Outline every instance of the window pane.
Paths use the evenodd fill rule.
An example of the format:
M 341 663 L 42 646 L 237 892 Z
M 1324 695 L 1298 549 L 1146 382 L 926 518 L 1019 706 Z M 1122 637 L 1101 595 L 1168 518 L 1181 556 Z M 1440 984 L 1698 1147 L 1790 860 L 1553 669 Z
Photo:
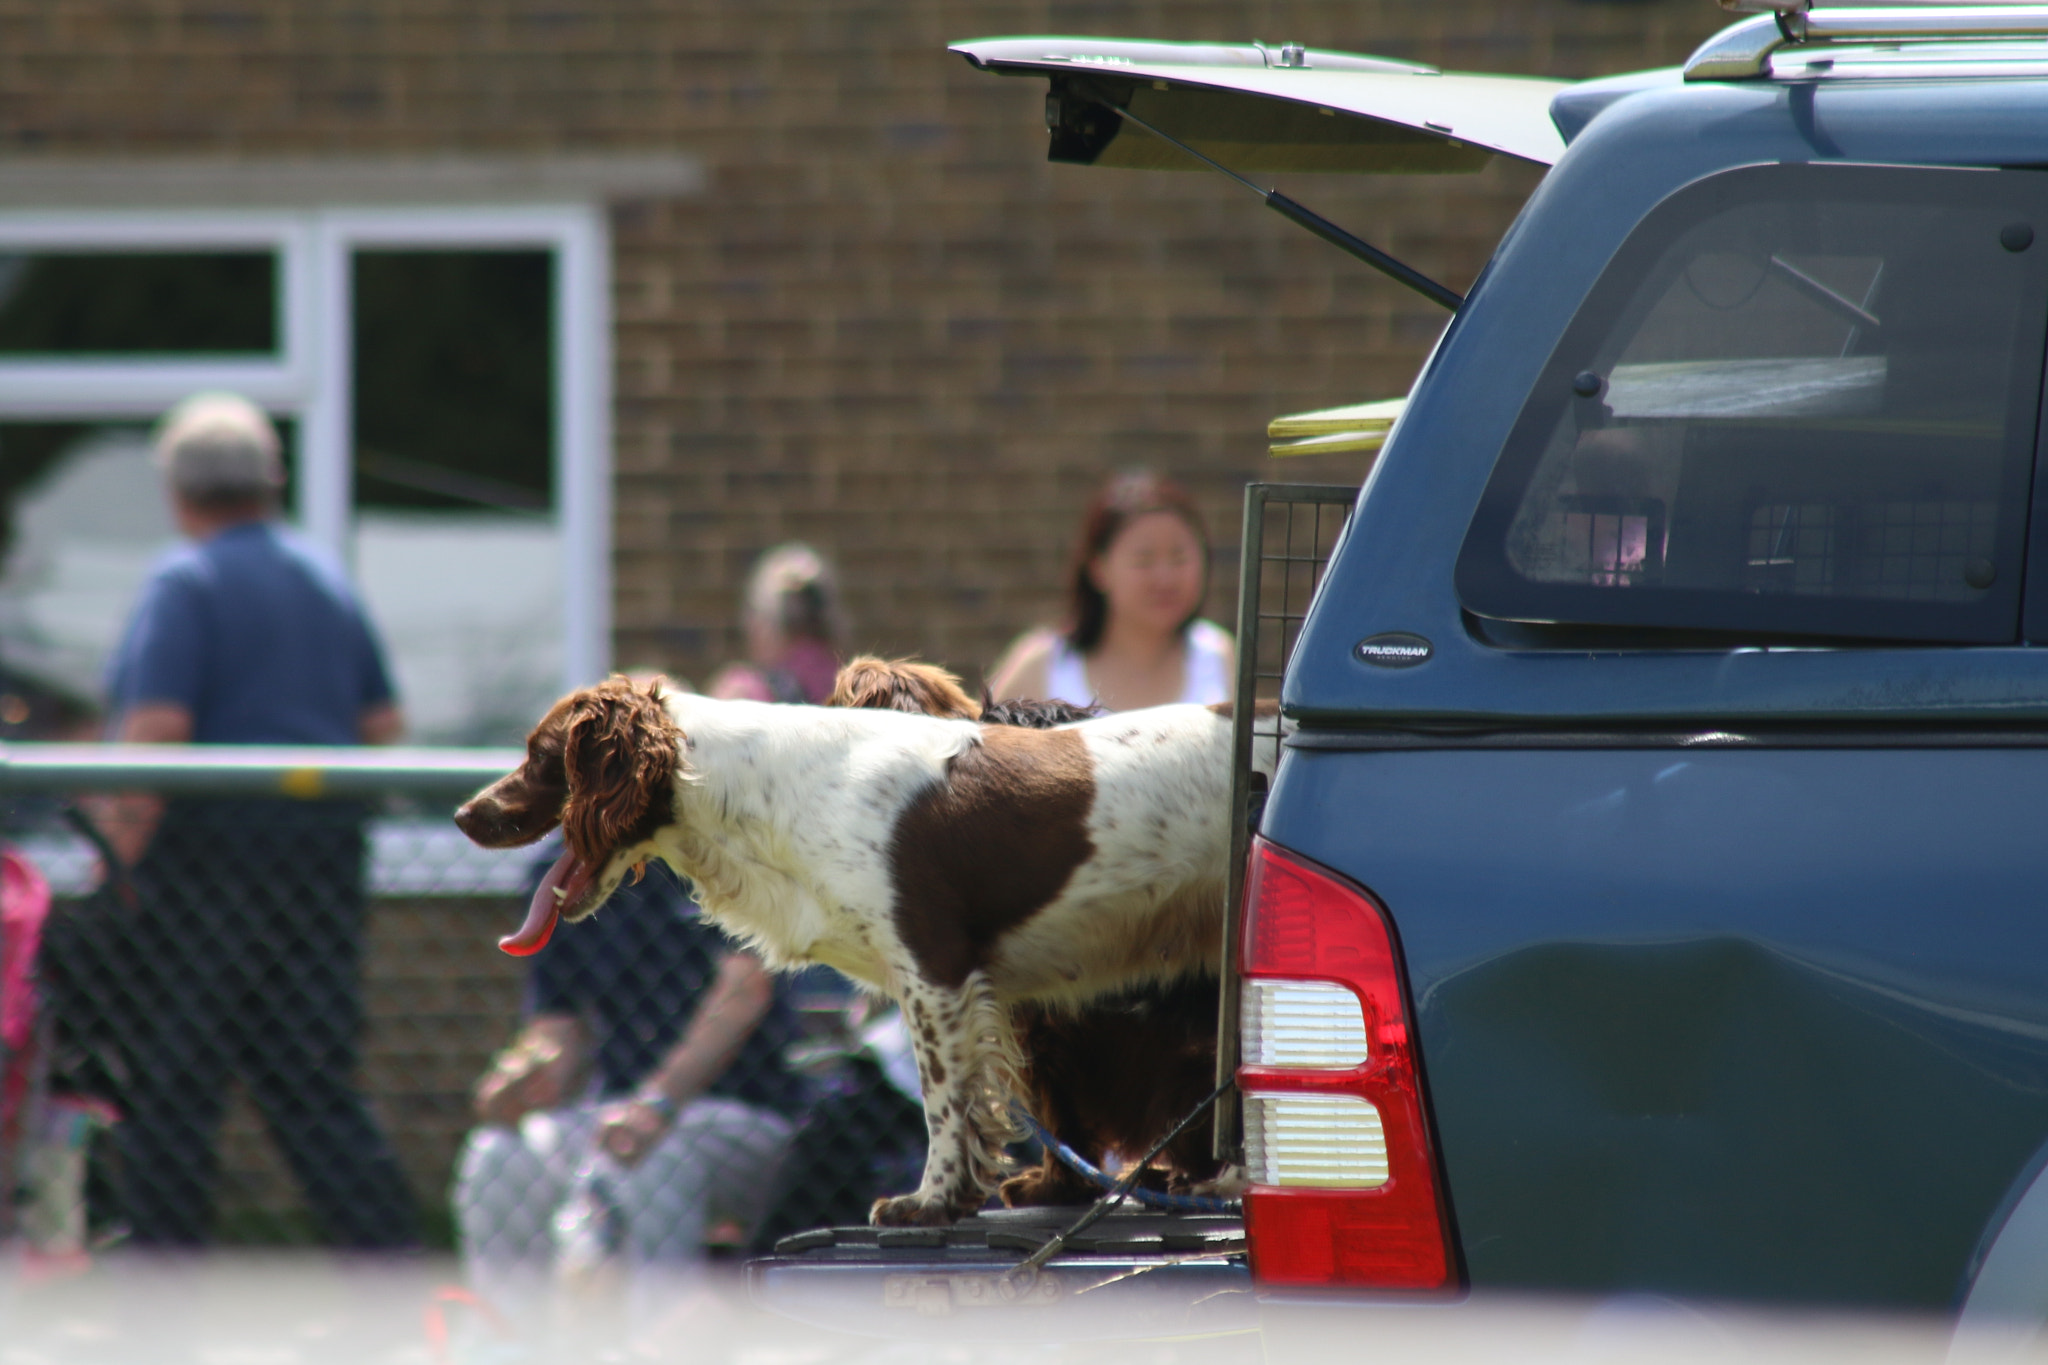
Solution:
M 1574 321 L 1512 436 L 1460 567 L 1460 589 L 1475 612 L 1537 620 L 1957 639 L 2012 639 L 2044 325 L 2042 249 L 2008 250 L 2000 233 L 2017 222 L 2048 228 L 2038 177 L 1954 171 L 1770 166 L 1729 173 L 1675 195 L 1640 227 Z
M 553 509 L 552 252 L 452 250 L 448 251 L 358 251 L 354 257 L 356 570 L 369 606 L 384 631 L 414 739 L 432 743 L 517 743 L 560 688 L 565 630 L 561 584 L 562 540 Z
M 269 251 L 162 253 L 44 253 L 0 255 L 0 355 L 266 355 L 277 351 L 277 254 Z
M 361 251 L 354 256 L 356 499 L 358 506 L 545 512 L 552 506 L 552 254 L 544 251 Z

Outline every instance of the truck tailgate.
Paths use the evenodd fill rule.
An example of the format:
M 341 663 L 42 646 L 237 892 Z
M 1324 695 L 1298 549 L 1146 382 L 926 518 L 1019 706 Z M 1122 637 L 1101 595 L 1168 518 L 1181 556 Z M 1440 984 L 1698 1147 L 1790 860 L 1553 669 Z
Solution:
M 1129 1339 L 1249 1331 L 1257 1324 L 1240 1220 L 1235 1217 L 1120 1210 L 1095 1223 L 1036 1274 L 1013 1274 L 1025 1257 L 1078 1219 L 1081 1209 L 992 1210 L 947 1227 L 920 1229 L 835 1228 L 797 1234 L 748 1266 L 749 1291 L 758 1303 L 784 1316 L 832 1329 L 891 1337 L 980 1337 L 1019 1340 Z

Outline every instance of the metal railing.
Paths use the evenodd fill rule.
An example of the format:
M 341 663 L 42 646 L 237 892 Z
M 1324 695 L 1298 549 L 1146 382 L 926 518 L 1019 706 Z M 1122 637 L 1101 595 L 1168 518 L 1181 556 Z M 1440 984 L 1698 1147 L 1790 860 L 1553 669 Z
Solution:
M 1749 80 L 1769 74 L 1772 56 L 1786 47 L 1862 43 L 1920 43 L 2048 36 L 2048 7 L 2016 5 L 1861 6 L 1815 9 L 1805 0 L 1723 0 L 1724 8 L 1756 14 L 1716 34 L 1694 52 L 1683 69 L 1686 80 Z
M 0 743 L 0 794 L 89 792 L 146 789 L 164 794 L 273 795 L 303 799 L 360 798 L 383 795 L 447 798 L 472 792 L 517 766 L 524 756 L 521 750 L 492 748 L 348 748 L 302 746 L 33 743 Z
M 511 748 L 341 747 L 226 745 L 142 745 L 0 742 L 0 833 L 22 848 L 38 865 L 61 897 L 87 894 L 97 878 L 100 852 L 71 824 L 53 818 L 64 798 L 133 790 L 169 796 L 281 797 L 304 801 L 331 799 L 375 801 L 367 827 L 369 892 L 374 896 L 506 894 L 520 888 L 528 855 L 477 848 L 462 837 L 448 817 L 458 801 L 517 766 L 524 753 Z

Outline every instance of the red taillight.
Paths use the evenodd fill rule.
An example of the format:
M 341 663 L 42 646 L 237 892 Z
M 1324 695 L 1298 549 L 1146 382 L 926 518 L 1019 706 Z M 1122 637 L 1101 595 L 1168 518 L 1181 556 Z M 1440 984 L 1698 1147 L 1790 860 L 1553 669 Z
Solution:
M 1455 1272 L 1412 1042 L 1397 952 L 1385 913 L 1367 893 L 1335 874 L 1258 838 L 1249 857 L 1244 910 L 1245 1054 L 1238 1075 L 1244 1101 L 1250 1186 L 1244 1202 L 1253 1277 L 1267 1285 L 1433 1290 L 1452 1286 Z

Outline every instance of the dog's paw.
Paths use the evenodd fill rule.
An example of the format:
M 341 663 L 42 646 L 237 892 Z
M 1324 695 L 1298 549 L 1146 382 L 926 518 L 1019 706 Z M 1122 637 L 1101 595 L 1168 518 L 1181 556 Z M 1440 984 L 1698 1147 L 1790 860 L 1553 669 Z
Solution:
M 878 1199 L 871 1208 L 870 1223 L 880 1227 L 944 1226 L 957 1220 L 957 1215 L 946 1200 L 920 1193 Z
M 1224 1166 L 1213 1178 L 1192 1183 L 1185 1192 L 1198 1196 L 1231 1199 L 1242 1198 L 1250 1183 L 1243 1165 L 1230 1164 Z
M 1072 1175 L 1063 1165 L 1049 1164 L 1028 1170 L 1003 1182 L 999 1191 L 1003 1204 L 1010 1208 L 1085 1205 L 1093 1202 L 1099 1192 Z

